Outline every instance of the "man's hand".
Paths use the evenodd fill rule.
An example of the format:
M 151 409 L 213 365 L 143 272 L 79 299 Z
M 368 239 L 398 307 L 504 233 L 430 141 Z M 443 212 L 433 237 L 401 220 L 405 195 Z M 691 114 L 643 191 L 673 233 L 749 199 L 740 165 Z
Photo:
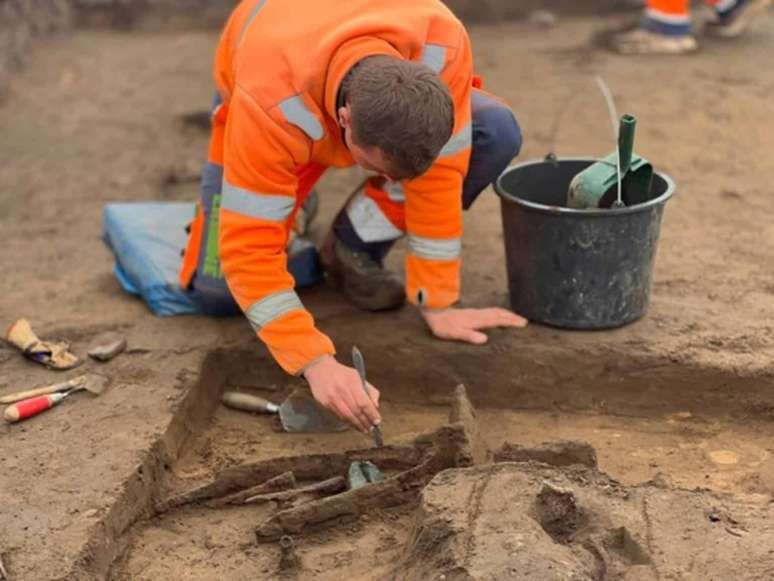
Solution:
M 372 427 L 379 424 L 381 420 L 378 410 L 380 392 L 368 383 L 370 399 L 363 389 L 360 377 L 356 370 L 341 364 L 332 356 L 327 356 L 309 366 L 303 373 L 317 402 L 366 435 L 370 433 Z
M 423 310 L 422 315 L 434 335 L 439 338 L 447 340 L 455 340 L 477 344 L 485 344 L 488 340 L 487 335 L 479 331 L 484 328 L 507 327 L 521 328 L 529 324 L 526 319 L 510 311 L 500 308 L 462 309 L 449 308 L 441 310 Z

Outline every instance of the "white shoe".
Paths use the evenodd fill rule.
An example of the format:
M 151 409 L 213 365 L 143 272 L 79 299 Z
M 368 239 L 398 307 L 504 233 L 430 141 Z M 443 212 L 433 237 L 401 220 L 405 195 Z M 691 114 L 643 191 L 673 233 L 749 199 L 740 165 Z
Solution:
M 691 34 L 676 36 L 661 34 L 638 27 L 615 35 L 612 39 L 612 48 L 621 54 L 632 55 L 659 54 L 681 54 L 693 52 L 698 48 L 696 40 Z
M 756 18 L 766 12 L 771 4 L 772 0 L 749 0 L 746 4 L 731 12 L 726 19 L 721 19 L 715 12 L 714 19 L 709 21 L 705 28 L 705 32 L 710 35 L 727 38 L 737 37 L 743 33 Z

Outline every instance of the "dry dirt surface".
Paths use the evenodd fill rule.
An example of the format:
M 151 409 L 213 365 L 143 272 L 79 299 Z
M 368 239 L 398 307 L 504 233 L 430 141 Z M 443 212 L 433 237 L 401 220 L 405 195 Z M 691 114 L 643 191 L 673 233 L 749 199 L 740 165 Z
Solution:
M 622 579 L 628 581 L 658 579 L 736 579 L 770 579 L 774 566 L 774 533 L 767 511 L 717 499 L 685 491 L 667 490 L 650 485 L 628 488 L 586 469 L 558 469 L 530 464 L 505 463 L 440 473 L 424 491 L 403 562 L 397 568 L 396 576 L 414 579 L 520 579 L 525 581 Z
M 579 483 L 570 469 L 505 464 L 443 473 L 419 496 L 325 530 L 297 533 L 281 574 L 311 579 L 426 577 L 421 531 L 448 510 L 449 537 L 433 536 L 433 555 L 448 556 L 446 579 L 498 579 L 509 563 L 547 567 L 541 553 L 563 561 L 554 578 L 707 580 L 730 578 L 749 580 L 770 579 L 774 478 L 774 340 L 772 336 L 774 228 L 768 214 L 774 173 L 772 118 L 774 15 L 738 42 L 702 39 L 702 51 L 686 58 L 625 58 L 607 54 L 593 42 L 598 30 L 617 24 L 617 17 L 563 18 L 552 29 L 525 22 L 471 28 L 477 63 L 488 89 L 510 101 L 524 129 L 525 143 L 520 159 L 603 154 L 612 148 L 607 112 L 592 79 L 600 73 L 611 87 L 620 110 L 638 115 L 638 150 L 677 182 L 677 194 L 666 208 L 650 311 L 644 320 L 619 330 L 593 333 L 569 332 L 533 325 L 520 332 L 496 331 L 483 348 L 434 341 L 411 309 L 383 315 L 360 314 L 324 285 L 302 293 L 302 299 L 344 355 L 355 342 L 365 354 L 370 378 L 383 392 L 386 443 L 403 446 L 444 425 L 453 387 L 463 382 L 477 410 L 480 447 L 496 451 L 506 442 L 527 447 L 558 438 L 591 442 L 602 472 Z M 212 92 L 209 70 L 217 33 L 124 33 L 89 31 L 41 43 L 0 104 L 0 227 L 3 233 L 0 325 L 26 315 L 42 337 L 67 339 L 79 355 L 101 337 L 118 332 L 127 338 L 130 350 L 107 364 L 89 362 L 79 370 L 55 375 L 0 343 L 0 395 L 91 371 L 110 376 L 110 387 L 98 400 L 82 393 L 27 423 L 0 427 L 0 557 L 13 580 L 86 579 L 275 579 L 281 550 L 277 542 L 256 544 L 255 528 L 275 513 L 277 503 L 215 510 L 195 505 L 158 515 L 159 504 L 171 494 L 208 481 L 229 468 L 312 453 L 331 454 L 369 446 L 360 435 L 291 436 L 276 432 L 271 420 L 218 407 L 220 392 L 229 387 L 280 399 L 298 383 L 280 373 L 243 319 L 154 318 L 140 301 L 123 294 L 113 276 L 111 257 L 100 241 L 102 207 L 113 200 L 195 200 L 197 171 L 206 151 L 206 133 L 181 122 L 182 116 L 206 108 Z M 465 305 L 508 304 L 498 201 L 489 191 L 466 217 L 463 287 Z M 573 492 L 580 514 L 592 515 L 593 532 L 582 523 L 556 538 L 542 524 L 534 506 L 545 481 Z M 356 179 L 351 172 L 331 172 L 321 183 L 322 214 L 315 234 L 320 235 Z M 435 501 L 452 493 L 484 490 L 479 504 Z M 610 479 L 630 496 L 629 500 L 607 493 Z M 399 267 L 403 252 L 399 247 L 389 261 Z M 500 560 L 484 563 L 490 549 Z
M 0 100 L 4 95 L 9 77 L 26 58 L 31 51 L 32 42 L 37 37 L 50 35 L 58 30 L 67 29 L 71 22 L 71 15 L 70 6 L 67 0 L 47 0 L 43 1 L 29 0 L 3 0 L 0 4 Z
M 489 418 L 475 411 L 459 387 L 452 396 L 451 411 L 432 432 L 401 439 L 383 449 L 282 456 L 239 462 L 208 477 L 183 461 L 164 499 L 157 504 L 157 516 L 135 527 L 133 547 L 113 569 L 111 579 L 119 581 L 171 578 L 200 579 L 398 579 L 572 581 L 739 578 L 764 581 L 774 572 L 774 530 L 766 503 L 752 503 L 699 490 L 676 489 L 664 475 L 642 484 L 627 486 L 598 470 L 596 449 L 582 441 L 560 441 L 534 446 L 507 443 L 491 454 L 484 437 Z M 368 459 L 382 467 L 387 480 L 364 488 L 315 497 L 301 491 L 307 481 L 328 482 L 345 474 L 350 461 Z M 199 468 L 213 465 L 211 453 L 196 453 Z M 261 503 L 242 503 L 260 493 L 264 495 Z

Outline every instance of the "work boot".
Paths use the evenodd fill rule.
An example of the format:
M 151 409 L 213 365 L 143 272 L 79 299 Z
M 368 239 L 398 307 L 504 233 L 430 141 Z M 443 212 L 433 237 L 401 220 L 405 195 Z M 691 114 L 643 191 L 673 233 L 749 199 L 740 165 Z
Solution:
M 697 49 L 697 41 L 691 34 L 677 35 L 671 35 L 663 34 L 640 27 L 619 33 L 612 38 L 612 47 L 617 53 L 629 55 L 664 54 L 682 54 L 692 52 Z
M 771 6 L 771 0 L 740 0 L 734 8 L 722 13 L 714 12 L 713 17 L 706 23 L 705 32 L 710 35 L 727 38 L 731 38 L 736 37 L 743 33 L 756 18 L 764 13 Z
M 330 231 L 321 249 L 321 260 L 327 275 L 350 302 L 362 310 L 371 311 L 379 311 L 395 309 L 403 305 L 406 298 L 403 284 L 399 278 L 365 253 L 353 250 L 336 237 L 335 233 Z

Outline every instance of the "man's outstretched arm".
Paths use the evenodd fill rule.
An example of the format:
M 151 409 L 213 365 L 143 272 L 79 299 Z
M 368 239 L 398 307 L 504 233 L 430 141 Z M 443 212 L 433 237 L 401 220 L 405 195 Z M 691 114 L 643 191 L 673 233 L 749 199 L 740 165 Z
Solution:
M 434 58 L 428 60 L 449 87 L 455 108 L 455 123 L 452 137 L 441 152 L 433 167 L 422 177 L 407 183 L 406 223 L 408 232 L 407 275 L 407 294 L 409 301 L 420 307 L 422 315 L 434 336 L 447 340 L 458 340 L 478 344 L 485 343 L 488 337 L 480 330 L 495 327 L 524 327 L 528 322 L 522 317 L 502 308 L 460 309 L 452 307 L 459 299 L 461 259 L 462 219 L 461 193 L 463 181 L 468 169 L 472 145 L 472 122 L 471 99 L 473 66 L 469 40 L 463 29 L 456 43 L 432 45 Z
M 299 129 L 270 116 L 244 91 L 237 89 L 231 99 L 225 137 L 223 194 L 220 204 L 220 252 L 222 268 L 230 290 L 258 336 L 266 345 L 279 365 L 289 373 L 306 377 L 317 400 L 327 408 L 365 433 L 379 420 L 378 410 L 365 393 L 355 370 L 340 364 L 334 359 L 335 349 L 331 340 L 317 328 L 311 315 L 304 307 L 294 289 L 294 280 L 287 270 L 286 246 L 290 220 L 296 201 L 297 180 L 294 169 L 305 157 L 309 147 L 308 139 Z M 378 392 L 373 388 L 372 399 L 378 402 Z

